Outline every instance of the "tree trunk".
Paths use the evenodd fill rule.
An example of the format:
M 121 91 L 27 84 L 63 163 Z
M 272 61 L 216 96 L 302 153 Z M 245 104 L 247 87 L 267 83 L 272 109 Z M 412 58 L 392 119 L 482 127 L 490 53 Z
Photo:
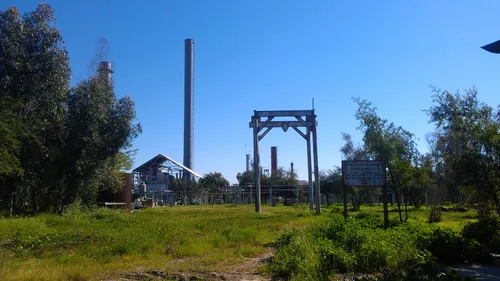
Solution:
M 405 197 L 405 223 L 408 219 L 408 210 L 407 208 L 408 204 L 408 200 L 406 196 Z
M 393 190 L 396 194 L 396 198 L 398 209 L 399 216 L 400 220 L 400 222 L 403 222 L 401 210 L 401 206 L 399 197 L 399 193 L 395 187 L 396 187 L 394 179 L 392 172 L 392 170 L 390 166 L 389 161 L 386 161 L 387 163 L 388 168 L 391 180 L 393 186 Z

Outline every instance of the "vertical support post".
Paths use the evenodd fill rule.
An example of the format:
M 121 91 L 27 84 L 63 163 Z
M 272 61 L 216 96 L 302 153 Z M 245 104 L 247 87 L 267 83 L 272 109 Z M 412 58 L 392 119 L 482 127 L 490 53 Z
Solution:
M 272 198 L 272 187 L 270 187 L 269 193 L 270 205 L 273 206 L 274 206 Z
M 347 219 L 348 215 L 348 205 L 347 192 L 347 188 L 344 181 L 345 172 L 344 171 L 344 161 L 342 161 L 342 178 L 343 196 L 343 200 L 344 210 L 343 215 L 344 213 L 344 218 Z
M 309 194 L 309 207 L 310 211 L 313 211 L 314 207 L 313 185 L 312 173 L 311 152 L 311 132 L 309 128 L 308 127 L 306 135 L 307 139 L 306 138 L 307 148 L 307 156 L 308 174 Z
M 259 143 L 259 118 L 254 115 L 253 118 L 253 126 L 254 148 L 254 164 L 255 186 L 255 209 L 257 213 L 261 213 L 261 201 L 260 178 L 260 166 Z
M 316 116 L 314 115 L 312 119 L 313 123 L 313 147 L 314 161 L 315 183 L 316 209 L 316 213 L 318 216 L 321 212 L 321 208 L 320 187 L 320 180 L 318 154 L 317 137 Z
M 384 203 L 383 201 L 384 217 L 384 225 L 386 229 L 389 225 L 388 208 L 388 197 L 387 190 L 386 171 L 386 166 L 384 161 L 383 173 L 384 179 L 383 193 L 383 197 Z
M 125 184 L 125 208 L 127 212 L 130 212 L 132 208 L 131 207 L 132 196 L 133 182 L 133 174 L 125 174 L 126 179 Z

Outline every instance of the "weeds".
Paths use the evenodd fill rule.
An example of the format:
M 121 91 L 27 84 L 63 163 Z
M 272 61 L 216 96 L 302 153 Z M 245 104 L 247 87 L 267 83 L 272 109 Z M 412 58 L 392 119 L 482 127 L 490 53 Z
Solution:
M 201 206 L 153 208 L 131 213 L 107 209 L 82 209 L 76 205 L 71 207 L 62 215 L 43 214 L 37 217 L 0 219 L 0 269 L 3 280 L 91 280 L 101 276 L 111 275 L 142 266 L 154 269 L 163 268 L 167 265 L 170 270 L 194 269 L 223 270 L 236 264 L 244 258 L 258 256 L 267 251 L 267 246 L 277 238 L 286 224 L 307 225 L 315 221 L 322 221 L 324 217 L 312 216 L 302 208 L 278 207 L 274 208 L 264 207 L 262 215 L 256 215 L 252 206 Z M 184 263 L 176 263 L 175 259 L 185 259 Z
M 280 237 L 275 244 L 276 254 L 270 265 L 270 272 L 276 276 L 289 280 L 329 280 L 335 273 L 360 273 L 371 274 L 357 280 L 467 280 L 460 277 L 453 272 L 442 269 L 437 262 L 456 262 L 473 261 L 488 262 L 489 253 L 486 248 L 476 240 L 468 239 L 459 231 L 452 229 L 431 225 L 416 221 L 399 224 L 394 223 L 390 228 L 384 229 L 382 222 L 377 216 L 369 213 L 360 212 L 353 218 L 345 219 L 337 214 L 332 220 L 300 229 L 289 230 Z M 472 223 L 465 230 L 468 234 L 474 229 L 486 229 L 488 227 Z M 380 276 L 375 276 L 382 272 L 387 273 Z M 494 231 L 485 230 L 488 234 Z

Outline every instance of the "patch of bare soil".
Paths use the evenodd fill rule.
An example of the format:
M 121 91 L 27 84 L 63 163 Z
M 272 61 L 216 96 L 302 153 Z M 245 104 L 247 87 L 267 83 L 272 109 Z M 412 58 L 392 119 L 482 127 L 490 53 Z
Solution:
M 123 274 L 117 278 L 108 279 L 105 281 L 148 281 L 159 280 L 182 281 L 195 281 L 199 280 L 214 281 L 219 281 L 223 280 L 228 281 L 268 281 L 272 279 L 260 275 L 258 270 L 264 266 L 266 261 L 267 261 L 271 258 L 273 254 L 271 249 L 269 249 L 264 254 L 258 257 L 249 259 L 230 270 L 226 272 L 197 272 L 193 271 L 175 272 L 167 272 L 160 270 L 155 270 L 139 272 L 131 272 Z

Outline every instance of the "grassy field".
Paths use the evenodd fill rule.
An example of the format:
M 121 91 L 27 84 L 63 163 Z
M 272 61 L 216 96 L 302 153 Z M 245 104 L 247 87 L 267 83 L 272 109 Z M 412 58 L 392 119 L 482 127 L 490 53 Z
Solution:
M 323 222 L 342 210 L 342 206 L 332 206 L 325 208 L 322 216 L 316 216 L 304 206 L 296 207 L 275 207 L 263 206 L 263 214 L 255 214 L 253 205 L 215 205 L 207 206 L 171 207 L 148 209 L 131 213 L 101 209 L 91 212 L 71 211 L 62 216 L 50 215 L 46 214 L 30 218 L 0 218 L 0 275 L 2 280 L 107 280 L 126 272 L 137 272 L 155 269 L 171 272 L 222 272 L 231 271 L 244 262 L 269 252 L 269 247 L 285 228 L 302 226 Z M 437 224 L 458 229 L 468 221 L 474 220 L 474 212 L 464 213 L 445 213 L 444 221 Z M 425 220 L 427 212 L 425 208 L 417 210 L 410 209 L 409 218 Z M 361 211 L 376 214 L 382 217 L 381 206 L 362 206 Z M 397 212 L 390 212 L 391 218 L 396 218 Z M 355 211 L 348 214 L 355 216 Z

